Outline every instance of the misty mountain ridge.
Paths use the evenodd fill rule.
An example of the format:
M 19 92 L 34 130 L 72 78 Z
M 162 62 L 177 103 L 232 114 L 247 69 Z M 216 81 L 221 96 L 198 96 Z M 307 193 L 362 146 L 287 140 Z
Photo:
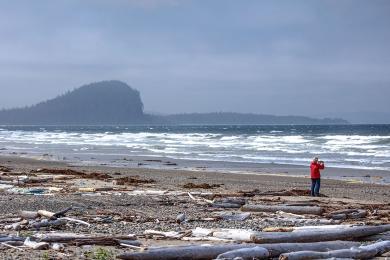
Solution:
M 90 125 L 119 124 L 123 125 L 128 124 L 348 124 L 347 120 L 330 118 L 318 119 L 302 116 L 281 116 L 237 113 L 231 112 L 201 113 L 193 113 L 169 115 L 152 115 L 144 112 L 144 106 L 139 91 L 132 88 L 124 82 L 112 80 L 98 82 L 85 85 L 52 99 L 28 107 L 11 109 L 4 109 L 0 111 L 0 124 L 5 125 Z
M 125 83 L 118 81 L 104 81 L 101 82 L 89 84 L 68 92 L 53 99 L 39 103 L 29 107 L 4 110 L 0 111 L 0 123 L 3 124 L 115 124 L 142 123 L 145 119 L 143 112 L 143 104 L 138 91 L 131 88 Z

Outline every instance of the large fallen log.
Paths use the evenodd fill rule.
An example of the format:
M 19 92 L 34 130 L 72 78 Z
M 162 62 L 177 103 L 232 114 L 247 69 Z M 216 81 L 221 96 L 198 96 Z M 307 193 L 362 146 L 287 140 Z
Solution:
M 78 246 L 87 245 L 115 246 L 124 241 L 135 240 L 136 238 L 132 236 L 98 236 L 78 234 L 68 233 L 49 233 L 47 234 L 38 234 L 34 236 L 42 242 L 55 243 L 65 243 L 69 245 L 76 245 Z
M 304 251 L 293 252 L 289 253 L 281 254 L 279 260 L 289 260 L 312 259 L 342 258 L 361 259 L 367 259 L 382 255 L 383 254 L 390 251 L 390 241 L 382 241 L 380 242 L 365 246 L 361 246 L 357 248 L 333 250 L 326 252 Z
M 370 236 L 366 237 L 363 237 L 358 240 L 362 241 L 375 241 L 382 240 L 380 241 L 390 240 L 390 231 L 388 232 L 386 232 Z
M 269 257 L 278 257 L 280 254 L 288 252 L 308 250 L 315 251 L 322 251 L 342 249 L 349 248 L 353 246 L 358 246 L 361 244 L 354 242 L 335 241 L 331 242 L 309 243 L 294 243 L 272 244 L 235 244 L 213 245 L 203 245 L 179 246 L 160 248 L 155 249 L 151 248 L 149 250 L 142 252 L 131 252 L 122 254 L 118 256 L 119 259 L 132 260 L 171 260 L 175 259 L 188 260 L 207 260 L 216 258 L 217 256 L 226 252 L 244 248 L 262 247 L 268 250 L 270 254 Z
M 218 255 L 216 259 L 234 259 L 238 258 L 243 260 L 262 259 L 268 259 L 270 254 L 269 255 L 269 251 L 266 248 L 262 247 L 254 247 L 250 248 L 244 248 L 226 252 L 222 254 Z
M 241 208 L 242 211 L 255 212 L 275 212 L 280 211 L 297 214 L 302 214 L 321 215 L 323 212 L 323 208 L 316 206 L 294 206 L 272 205 L 256 205 L 246 204 L 248 205 L 243 205 Z
M 345 240 L 352 240 L 357 238 L 364 237 L 390 231 L 390 224 L 386 225 L 374 226 L 360 226 L 348 228 L 343 228 L 339 230 L 330 229 L 330 230 L 316 230 L 296 232 L 258 232 L 252 236 L 252 241 L 256 243 L 280 243 L 303 242 L 318 242 L 322 241 Z
M 17 241 L 24 241 L 24 238 L 11 236 L 0 236 L 0 242 L 4 242 Z

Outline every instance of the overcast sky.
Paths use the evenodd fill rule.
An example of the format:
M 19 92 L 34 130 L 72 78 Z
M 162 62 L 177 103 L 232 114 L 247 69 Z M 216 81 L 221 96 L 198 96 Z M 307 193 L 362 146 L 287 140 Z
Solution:
M 11 107 L 31 104 L 50 98 L 87 83 L 103 80 L 115 79 L 124 81 L 140 91 L 147 111 L 160 113 L 228 111 L 276 114 L 325 115 L 357 111 L 390 112 L 390 0 L 309 0 L 305 1 L 215 0 L 91 0 L 0 0 L 0 107 Z

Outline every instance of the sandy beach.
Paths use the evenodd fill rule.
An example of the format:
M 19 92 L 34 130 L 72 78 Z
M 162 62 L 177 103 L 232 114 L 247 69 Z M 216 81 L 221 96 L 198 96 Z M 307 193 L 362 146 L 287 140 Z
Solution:
M 297 190 L 301 193 L 308 190 L 310 180 L 307 178 L 267 172 L 252 174 L 199 170 L 195 171 L 171 169 L 127 168 L 100 166 L 72 166 L 64 163 L 3 156 L 0 160 L 2 168 L 2 180 L 11 173 L 24 174 L 37 173 L 39 178 L 40 169 L 69 169 L 76 172 L 104 174 L 105 178 L 89 178 L 77 177 L 60 179 L 51 183 L 37 183 L 21 186 L 19 190 L 11 192 L 3 187 L 0 202 L 0 215 L 2 219 L 17 215 L 21 210 L 34 211 L 42 210 L 57 212 L 69 207 L 74 207 L 74 215 L 90 223 L 90 226 L 71 224 L 60 228 L 61 232 L 114 235 L 123 235 L 136 234 L 145 246 L 188 244 L 188 242 L 173 240 L 147 240 L 143 234 L 147 230 L 173 231 L 190 230 L 198 227 L 207 228 L 236 228 L 260 231 L 264 228 L 278 225 L 271 222 L 265 222 L 255 216 L 243 221 L 204 221 L 214 215 L 216 210 L 205 205 L 199 207 L 194 205 L 194 201 L 186 195 L 187 192 L 211 194 L 237 194 L 241 192 L 255 191 L 260 193 Z M 323 179 L 321 192 L 324 196 L 315 200 L 324 203 L 334 203 L 341 200 L 344 204 L 378 205 L 382 208 L 389 206 L 390 186 L 329 179 Z M 103 247 L 95 246 L 85 246 L 81 247 L 69 246 L 61 252 L 53 251 L 32 251 L 36 257 L 60 257 L 55 259 L 92 259 L 91 254 Z M 3 259 L 28 259 L 31 252 L 1 247 Z M 312 197 L 306 196 L 269 196 L 268 200 L 282 199 L 308 201 Z M 145 183 L 135 183 L 118 186 L 118 178 L 132 177 L 138 180 L 146 180 Z M 125 248 L 107 247 L 109 254 L 113 256 L 129 251 Z M 176 216 L 183 212 L 190 221 L 180 224 L 176 223 Z M 42 194 L 28 194 L 27 189 L 41 188 Z M 6 231 L 3 226 L 3 234 L 16 234 L 16 231 Z M 181 192 L 181 195 L 168 196 L 169 192 Z M 198 184 L 207 185 L 199 188 L 190 187 Z M 154 191 L 156 196 L 150 196 L 146 191 Z M 254 196 L 251 200 L 259 200 L 263 197 Z M 382 222 L 389 223 L 387 216 Z M 135 196 L 133 192 L 144 191 Z M 49 192 L 50 187 L 58 187 Z M 50 173 L 41 176 L 49 177 Z M 55 227 L 48 230 L 57 230 Z

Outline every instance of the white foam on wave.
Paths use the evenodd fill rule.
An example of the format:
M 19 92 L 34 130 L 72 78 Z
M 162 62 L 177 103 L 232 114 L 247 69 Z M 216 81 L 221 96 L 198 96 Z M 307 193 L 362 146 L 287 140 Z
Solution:
M 284 131 L 271 131 L 273 134 L 235 134 L 203 133 L 135 132 L 103 132 L 99 133 L 54 131 L 6 131 L 0 131 L 0 144 L 7 145 L 7 149 L 31 149 L 35 147 L 45 149 L 51 148 L 60 149 L 64 147 L 71 146 L 81 152 L 93 151 L 99 151 L 104 148 L 123 149 L 129 153 L 136 153 L 159 156 L 170 155 L 191 155 L 191 159 L 201 158 L 211 160 L 215 158 L 221 158 L 232 161 L 268 162 L 281 161 L 293 164 L 307 163 L 314 155 L 320 155 L 328 162 L 353 166 L 370 167 L 390 160 L 390 145 L 385 143 L 389 136 L 334 135 L 317 136 L 319 135 L 277 134 Z

